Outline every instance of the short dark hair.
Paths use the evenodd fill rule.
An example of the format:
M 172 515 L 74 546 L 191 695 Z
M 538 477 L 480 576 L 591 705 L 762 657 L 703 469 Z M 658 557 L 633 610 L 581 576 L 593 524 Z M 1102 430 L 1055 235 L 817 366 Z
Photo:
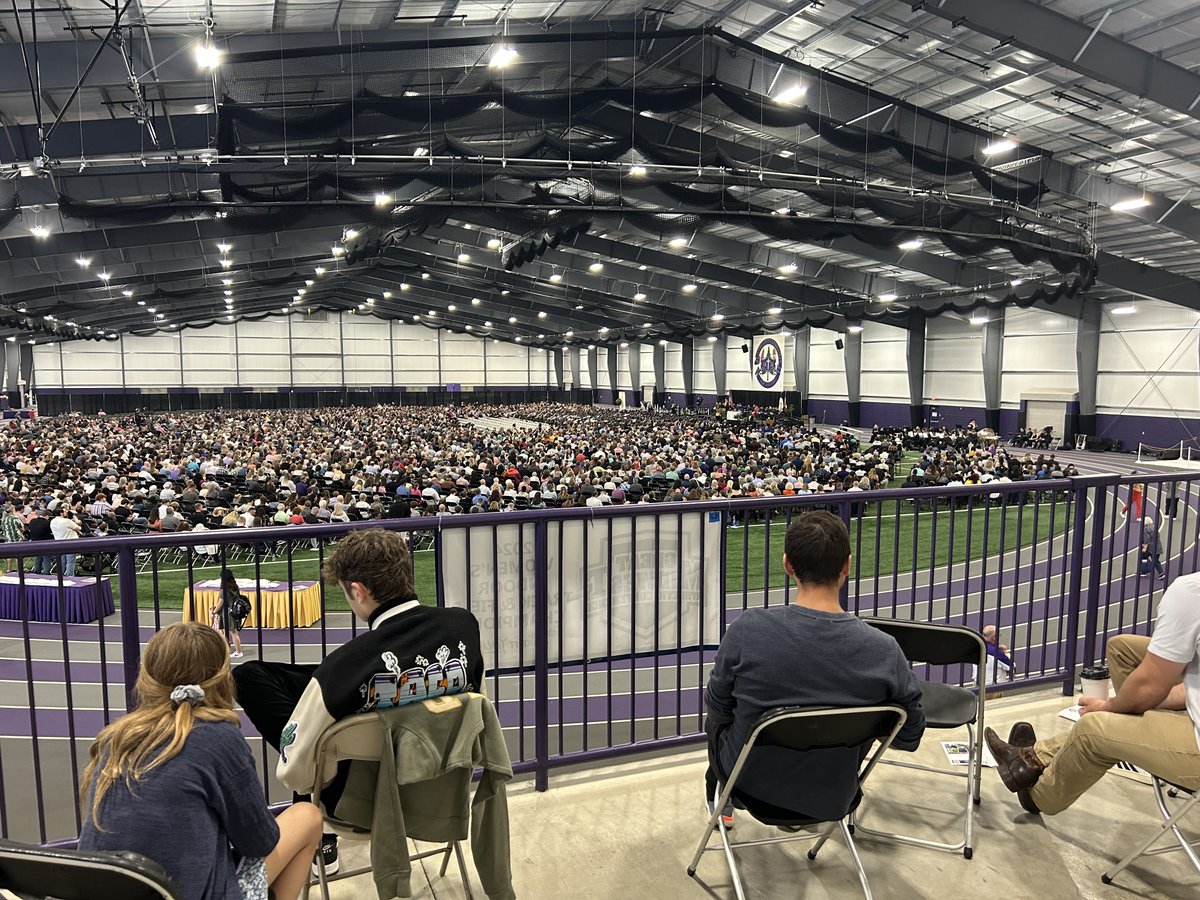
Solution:
M 341 585 L 359 582 L 368 588 L 379 603 L 398 598 L 411 599 L 415 598 L 412 564 L 404 536 L 397 532 L 375 527 L 351 532 L 339 540 L 333 552 L 324 564 L 324 577 Z
M 821 585 L 836 584 L 850 555 L 850 541 L 847 527 L 839 517 L 827 511 L 811 511 L 802 514 L 792 522 L 787 531 L 784 543 L 785 555 L 792 568 L 795 577 L 800 583 Z

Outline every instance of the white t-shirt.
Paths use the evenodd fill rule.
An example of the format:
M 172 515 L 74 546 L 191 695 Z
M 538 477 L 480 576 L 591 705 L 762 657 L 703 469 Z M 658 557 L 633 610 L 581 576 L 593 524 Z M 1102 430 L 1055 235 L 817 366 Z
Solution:
M 1160 601 L 1157 619 L 1148 651 L 1170 662 L 1186 663 L 1183 679 L 1185 688 L 1187 713 L 1196 727 L 1198 745 L 1200 745 L 1200 573 L 1178 577 L 1170 584 Z

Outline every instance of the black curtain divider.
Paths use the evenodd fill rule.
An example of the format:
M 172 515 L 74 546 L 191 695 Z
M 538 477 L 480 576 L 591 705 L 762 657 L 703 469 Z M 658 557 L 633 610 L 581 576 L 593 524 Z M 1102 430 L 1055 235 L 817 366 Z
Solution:
M 634 112 L 674 113 L 701 105 L 712 95 L 744 122 L 772 128 L 805 127 L 839 151 L 861 157 L 890 151 L 926 174 L 945 177 L 970 176 L 994 197 L 1025 205 L 1033 204 L 1049 189 L 1042 181 L 1034 182 L 993 171 L 972 158 L 956 158 L 925 150 L 894 134 L 873 131 L 841 123 L 806 107 L 780 104 L 768 98 L 713 80 L 662 87 L 617 85 L 608 82 L 553 91 L 512 92 L 492 82 L 466 94 L 386 97 L 363 88 L 352 100 L 321 106 L 302 116 L 296 103 L 277 114 L 224 96 L 218 112 L 220 145 L 254 144 L 256 140 L 281 140 L 285 135 L 290 142 L 329 136 L 359 117 L 373 115 L 403 123 L 428 125 L 428 130 L 479 112 L 492 104 L 503 106 L 508 112 L 534 120 L 570 125 L 573 112 L 609 102 L 628 107 Z M 670 164 L 718 163 L 718 150 L 680 150 L 658 146 L 651 151 L 654 161 Z M 529 153 L 552 146 L 533 138 L 503 152 L 520 157 L 518 150 L 529 144 Z M 610 159 L 615 146 L 593 150 L 599 159 Z M 462 155 L 482 155 L 463 142 Z M 556 152 L 572 151 L 574 142 L 567 141 Z M 581 145 L 579 158 L 586 159 L 590 150 Z M 364 135 L 369 129 L 355 128 Z

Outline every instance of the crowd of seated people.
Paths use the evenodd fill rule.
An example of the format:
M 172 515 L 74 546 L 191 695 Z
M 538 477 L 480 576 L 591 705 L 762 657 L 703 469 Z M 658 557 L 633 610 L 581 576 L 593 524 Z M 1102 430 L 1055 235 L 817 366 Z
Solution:
M 198 412 L 13 420 L 0 435 L 0 494 L 11 507 L 6 539 L 11 540 L 44 508 L 52 515 L 65 504 L 82 525 L 82 534 L 151 533 L 307 524 L 549 508 L 867 492 L 889 487 L 941 486 L 1074 475 L 1051 455 L 1018 456 L 980 437 L 974 429 L 876 428 L 863 444 L 849 429 L 819 431 L 772 414 L 735 422 L 711 417 L 551 403 L 512 406 L 410 407 L 344 407 L 314 410 Z
M 1013 446 L 1049 450 L 1053 441 L 1053 427 L 1048 425 L 1037 431 L 1030 428 L 1020 428 L 1012 435 L 1010 442 Z

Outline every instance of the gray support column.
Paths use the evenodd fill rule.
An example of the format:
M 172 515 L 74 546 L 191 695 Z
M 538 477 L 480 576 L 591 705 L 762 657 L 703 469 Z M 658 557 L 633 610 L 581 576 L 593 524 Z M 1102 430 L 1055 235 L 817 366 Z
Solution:
M 681 365 L 686 407 L 690 408 L 694 401 L 694 357 L 695 353 L 694 342 L 691 338 L 686 338 L 681 341 Z
M 561 391 L 565 389 L 564 364 L 563 352 L 562 348 L 555 348 L 553 352 L 555 375 L 557 390 Z
M 796 408 L 803 414 L 807 414 L 807 407 L 809 395 L 810 350 L 811 327 L 806 325 L 796 330 L 793 336 L 793 365 L 795 389 L 797 396 Z
M 12 395 L 19 392 L 20 355 L 16 344 L 5 343 L 6 388 L 11 400 Z
M 21 405 L 24 407 L 32 404 L 34 384 L 34 359 L 33 346 L 26 344 L 19 344 L 20 356 L 20 377 L 25 383 L 25 389 L 26 395 L 22 396 Z
M 577 390 L 582 389 L 581 363 L 579 347 L 567 347 L 566 350 L 571 371 L 572 389 Z
M 620 392 L 618 376 L 618 369 L 617 350 L 616 346 L 609 346 L 606 351 L 606 366 L 608 379 L 612 395 L 611 402 L 615 405 L 620 406 L 619 399 Z
M 858 428 L 861 424 L 861 380 L 862 358 L 862 332 L 861 327 L 856 330 L 847 329 L 843 336 L 844 346 L 843 352 L 847 386 L 848 421 L 851 426 Z
M 727 364 L 728 354 L 727 349 L 728 341 L 726 335 L 720 335 L 717 341 L 709 345 L 712 351 L 712 368 L 714 379 L 715 391 L 718 401 L 723 401 L 727 393 Z
M 925 421 L 925 397 L 924 393 L 926 322 L 926 317 L 920 313 L 912 313 L 907 324 L 906 347 L 907 369 L 910 403 L 910 424 L 915 427 L 920 426 Z
M 1100 338 L 1101 308 L 1099 303 L 1085 298 L 1077 325 L 1077 346 L 1076 350 L 1079 410 L 1076 434 L 1096 435 L 1097 431 L 1096 401 Z
M 665 371 L 665 345 L 656 342 L 652 349 L 652 358 L 655 382 L 654 394 L 655 398 L 655 405 L 665 403 L 667 394 Z
M 594 404 L 599 383 L 598 362 L 598 349 L 593 347 L 587 350 L 587 357 L 589 373 L 589 383 L 592 394 L 591 400 Z
M 998 432 L 1000 428 L 1000 415 L 1002 368 L 1002 346 L 1004 330 L 1004 306 L 987 309 L 988 321 L 982 328 L 982 360 L 986 426 Z
M 634 396 L 633 404 L 634 408 L 640 408 L 642 401 L 642 387 L 640 363 L 641 359 L 641 345 L 637 343 L 631 343 L 627 349 L 627 369 L 630 376 L 631 390 Z

